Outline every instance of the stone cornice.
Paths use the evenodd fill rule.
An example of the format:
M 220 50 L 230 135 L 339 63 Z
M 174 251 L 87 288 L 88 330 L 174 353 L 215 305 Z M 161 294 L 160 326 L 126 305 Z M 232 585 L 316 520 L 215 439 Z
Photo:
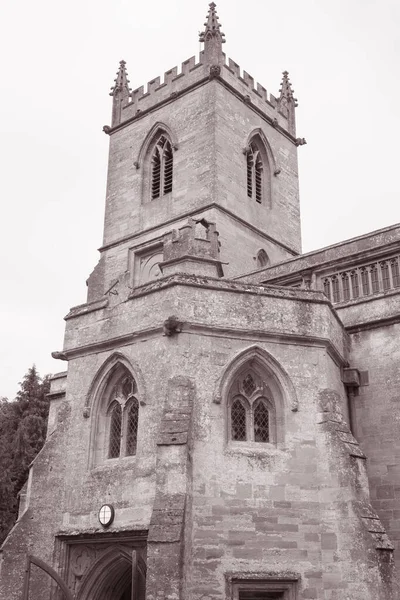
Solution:
M 238 339 L 250 341 L 267 341 L 273 343 L 300 346 L 324 347 L 332 360 L 340 367 L 348 366 L 347 362 L 332 342 L 327 338 L 317 337 L 287 333 L 272 333 L 258 329 L 242 329 L 235 327 L 221 327 L 188 321 L 183 323 L 179 335 L 183 334 L 232 339 Z M 109 351 L 159 336 L 163 334 L 163 325 L 154 327 L 109 339 L 105 341 L 70 349 L 64 352 L 69 360 L 96 353 Z
M 108 298 L 103 299 L 94 301 L 95 302 L 86 303 L 72 307 L 69 312 L 64 318 L 65 321 L 76 316 L 80 316 L 83 314 L 85 314 L 102 309 L 107 307 L 109 303 Z
M 345 327 L 346 332 L 350 335 L 361 332 L 365 331 L 389 326 L 400 323 L 400 314 L 392 316 L 379 319 L 372 320 L 368 322 L 359 323 L 351 325 Z
M 330 305 L 330 302 L 322 291 L 298 289 L 271 285 L 255 285 L 233 281 L 229 279 L 208 277 L 194 275 L 190 275 L 185 273 L 177 273 L 173 275 L 155 280 L 133 289 L 128 298 L 131 299 L 149 294 L 164 288 L 179 285 L 237 293 L 262 295 L 301 301 L 318 303 Z
M 128 301 L 137 298 L 165 289 L 176 286 L 185 286 L 218 291 L 231 292 L 241 294 L 252 294 L 260 296 L 266 296 L 308 303 L 320 304 L 324 304 L 331 308 L 333 317 L 343 329 L 343 324 L 335 310 L 332 310 L 331 303 L 322 291 L 316 290 L 310 290 L 271 285 L 256 285 L 239 282 L 228 279 L 191 275 L 184 273 L 176 273 L 176 274 L 156 279 L 141 286 L 134 288 L 128 297 Z M 70 312 L 63 318 L 66 320 L 79 317 L 93 311 L 99 310 L 107 307 L 109 300 L 103 300 L 86 305 L 86 304 L 71 308 Z

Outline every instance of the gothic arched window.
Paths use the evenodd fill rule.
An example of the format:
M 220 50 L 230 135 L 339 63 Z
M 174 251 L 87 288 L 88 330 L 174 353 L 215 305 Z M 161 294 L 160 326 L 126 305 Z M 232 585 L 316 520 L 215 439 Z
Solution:
M 267 208 L 272 208 L 273 192 L 273 179 L 272 174 L 279 174 L 280 170 L 277 168 L 272 149 L 267 138 L 261 128 L 256 128 L 248 137 L 244 152 L 246 157 L 246 184 L 247 196 L 251 199 Z
M 260 268 L 268 266 L 270 261 L 267 253 L 264 249 L 260 249 L 257 254 L 256 260 L 257 264 L 257 267 Z
M 136 397 L 137 393 L 136 384 L 133 378 L 124 371 L 113 384 L 111 391 L 106 388 L 105 392 L 108 396 L 106 404 L 108 408 L 106 412 L 107 418 L 107 429 L 108 435 L 107 452 L 106 457 L 112 459 L 127 456 L 132 456 L 136 454 L 139 417 L 139 404 Z
M 275 442 L 275 408 L 271 392 L 268 387 L 263 382 L 259 374 L 254 370 L 250 368 L 241 371 L 234 381 L 230 389 L 228 400 L 228 405 L 229 437 L 231 441 L 239 442 L 243 441 L 267 443 L 270 442 Z
M 153 200 L 161 197 L 171 192 L 172 191 L 173 177 L 173 151 L 171 142 L 165 134 L 161 134 L 155 142 L 151 156 L 151 199 Z
M 247 154 L 247 194 L 249 198 L 255 199 L 258 203 L 262 203 L 263 199 L 263 158 L 260 150 L 256 142 L 252 142 L 249 147 Z

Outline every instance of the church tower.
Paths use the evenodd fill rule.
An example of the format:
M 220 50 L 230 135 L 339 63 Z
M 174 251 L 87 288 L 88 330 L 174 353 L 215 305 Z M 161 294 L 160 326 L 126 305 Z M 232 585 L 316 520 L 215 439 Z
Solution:
M 149 82 L 146 87 L 130 91 L 125 62 L 121 61 L 115 84 L 111 91 L 113 105 L 111 126 L 103 128 L 110 137 L 109 168 L 103 244 L 100 264 L 89 282 L 89 301 L 100 298 L 119 275 L 129 269 L 129 285 L 133 287 L 144 283 L 161 272 L 157 265 L 162 261 L 162 236 L 172 228 L 179 229 L 190 216 L 196 223 L 214 222 L 219 233 L 221 272 L 230 277 L 297 255 L 301 250 L 297 164 L 297 146 L 303 142 L 295 137 L 295 101 L 287 73 L 283 74 L 281 89 L 277 98 L 271 95 L 247 73 L 231 60 L 226 63 L 222 48 L 225 41 L 216 12 L 215 4 L 211 2 L 204 30 L 199 37 L 204 46 L 198 63 L 193 57 L 183 62 L 180 73 L 176 67 L 165 72 L 162 83 L 159 77 Z
M 104 236 L 100 260 L 88 280 L 88 302 L 72 308 L 66 317 L 64 348 L 53 356 L 67 362 L 69 370 L 53 376 L 47 442 L 30 468 L 29 480 L 22 493 L 19 520 L 3 545 L 0 584 L 0 600 L 303 600 L 307 599 L 396 600 L 392 593 L 392 547 L 378 516 L 371 507 L 363 453 L 351 431 L 344 372 L 349 376 L 349 337 L 326 295 L 306 284 L 296 288 L 239 281 L 238 275 L 295 258 L 301 251 L 297 163 L 297 148 L 306 142 L 295 135 L 295 100 L 287 72 L 275 97 L 223 53 L 224 36 L 212 1 L 200 39 L 205 45 L 198 62 L 192 58 L 142 87 L 131 91 L 125 61 L 121 61 L 112 91 L 112 122 L 103 128 L 110 141 Z

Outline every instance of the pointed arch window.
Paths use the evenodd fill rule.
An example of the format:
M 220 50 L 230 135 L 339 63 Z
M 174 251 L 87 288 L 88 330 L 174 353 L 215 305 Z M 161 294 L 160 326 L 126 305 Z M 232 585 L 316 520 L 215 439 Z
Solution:
M 137 390 L 136 383 L 132 376 L 122 369 L 118 377 L 112 377 L 110 383 L 105 388 L 105 401 L 103 405 L 106 409 L 106 421 L 105 425 L 106 439 L 106 450 L 105 455 L 107 459 L 114 459 L 127 456 L 131 456 L 136 455 L 139 419 L 139 403 L 137 397 Z
M 161 134 L 158 138 L 154 146 L 151 158 L 151 199 L 154 200 L 172 192 L 173 178 L 173 151 L 171 142 L 165 134 Z
M 271 391 L 263 382 L 259 373 L 250 368 L 240 373 L 231 386 L 229 394 L 228 405 L 229 437 L 231 441 L 238 442 L 243 442 L 270 443 L 275 441 L 275 409 Z
M 264 249 L 260 249 L 257 254 L 256 259 L 257 267 L 260 268 L 268 266 L 270 262 L 269 257 L 267 253 Z
M 262 203 L 263 199 L 263 176 L 264 167 L 262 154 L 258 146 L 255 142 L 252 142 L 249 147 L 247 154 L 247 194 L 249 198 L 255 199 L 257 203 Z

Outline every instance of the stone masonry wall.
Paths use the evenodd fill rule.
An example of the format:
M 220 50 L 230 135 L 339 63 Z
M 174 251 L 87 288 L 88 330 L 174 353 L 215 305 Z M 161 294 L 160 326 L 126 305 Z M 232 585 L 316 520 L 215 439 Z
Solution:
M 211 201 L 212 197 L 212 159 L 214 151 L 213 137 L 214 123 L 214 86 L 204 85 L 199 88 L 178 99 L 174 103 L 160 108 L 116 132 L 110 137 L 110 147 L 104 234 L 104 245 L 152 226 L 161 225 L 170 219 Z M 149 176 L 142 162 L 138 169 L 134 164 L 138 159 L 141 148 L 151 128 L 158 122 L 165 123 L 176 137 L 178 148 L 174 153 L 174 178 L 173 191 L 166 196 L 151 201 L 149 196 L 142 199 L 142 190 L 146 183 L 145 178 Z
M 289 405 L 285 406 L 284 441 L 275 448 L 227 441 L 227 412 L 224 397 L 221 404 L 212 404 L 208 381 L 215 381 L 217 362 L 224 362 L 245 346 L 240 340 L 198 340 L 204 360 L 196 368 L 203 385 L 199 387 L 194 425 L 195 441 L 193 456 L 193 500 L 190 545 L 186 550 L 185 598 L 225 598 L 225 577 L 228 572 L 248 576 L 252 573 L 272 576 L 294 574 L 299 578 L 299 598 L 318 598 L 331 599 L 341 597 L 363 600 L 390 597 L 390 592 L 378 567 L 378 552 L 374 547 L 374 541 L 365 528 L 357 507 L 355 490 L 360 484 L 354 472 L 353 462 L 360 459 L 351 458 L 340 440 L 327 429 L 319 417 L 325 409 L 324 395 L 333 396 L 344 410 L 345 396 L 338 369 L 324 353 L 315 349 L 262 344 L 277 358 L 294 382 L 299 404 L 298 412 L 291 411 Z M 355 467 L 362 472 L 364 468 L 362 464 Z
M 239 576 L 257 572 L 265 576 L 291 574 L 298 578 L 299 598 L 335 599 L 345 592 L 351 600 L 389 600 L 390 560 L 380 566 L 374 538 L 364 525 L 360 502 L 369 507 L 362 464 L 363 458 L 351 458 L 347 446 L 329 423 L 337 421 L 330 414 L 343 414 L 342 437 L 346 435 L 346 400 L 339 367 L 346 362 L 347 338 L 328 303 L 318 292 L 284 289 L 262 289 L 218 280 L 190 277 L 191 285 L 178 284 L 179 277 L 173 285 L 148 284 L 148 294 L 138 288 L 127 301 L 117 295 L 111 299 L 116 304 L 89 312 L 82 306 L 70 312 L 64 349 L 69 359 L 65 416 L 58 412 L 59 423 L 35 463 L 29 507 L 5 544 L 2 580 L 7 600 L 17 600 L 23 573 L 23 558 L 26 548 L 59 569 L 53 555 L 55 536 L 101 536 L 104 532 L 97 519 L 98 508 L 106 501 L 115 506 L 115 518 L 106 535 L 148 530 L 148 600 L 161 596 L 158 582 L 171 575 L 169 600 L 224 599 L 226 574 L 234 572 Z M 228 443 L 225 381 L 232 361 L 248 349 L 265 356 L 279 393 L 278 444 Z M 96 461 L 96 412 L 99 408 L 92 382 L 100 380 L 111 357 L 128 363 L 137 382 L 140 405 L 137 456 Z M 173 313 L 182 320 L 181 334 L 163 335 L 162 322 Z M 188 446 L 165 444 L 166 438 L 183 434 L 182 426 L 187 433 Z M 54 439 L 55 451 L 49 459 Z M 179 425 L 179 413 L 185 422 Z
M 117 275 L 129 269 L 129 255 L 125 248 L 147 240 L 159 240 L 167 228 L 177 226 L 177 220 L 216 203 L 237 217 L 222 213 L 215 221 L 221 234 L 222 260 L 225 252 L 229 264 L 225 275 L 232 276 L 254 268 L 254 250 L 246 254 L 247 247 L 238 249 L 236 230 L 246 244 L 261 248 L 265 246 L 272 262 L 286 259 L 300 250 L 300 230 L 297 169 L 297 149 L 293 141 L 274 128 L 260 115 L 216 81 L 208 81 L 199 87 L 178 98 L 172 103 L 160 107 L 111 134 L 104 233 L 105 254 L 90 279 L 89 299 L 99 298 L 107 289 L 110 273 Z M 149 164 L 143 153 L 143 145 L 157 123 L 164 123 L 171 132 L 174 149 L 174 180 L 172 193 L 150 201 L 149 181 L 150 177 Z M 246 158 L 242 151 L 247 144 L 249 134 L 257 128 L 262 129 L 271 147 L 275 166 L 271 164 L 272 205 L 260 205 L 246 196 Z M 118 249 L 108 247 L 125 239 Z M 246 230 L 246 222 L 253 227 Z M 143 240 L 137 236 L 144 232 Z
M 296 145 L 235 96 L 219 84 L 216 89 L 216 122 L 215 127 L 217 168 L 216 201 L 249 223 L 257 227 L 295 252 L 301 252 L 297 151 Z M 243 151 L 248 143 L 250 134 L 257 129 L 261 129 L 270 145 L 275 163 L 270 165 L 272 190 L 271 206 L 265 199 L 261 204 L 247 197 L 246 157 Z M 274 169 L 279 172 L 274 176 Z
M 400 381 L 400 351 L 398 342 L 400 333 L 400 324 L 361 331 L 351 335 L 351 364 L 361 371 L 368 371 L 369 384 L 359 388 L 359 395 L 354 398 L 356 426 L 356 434 L 361 446 L 367 457 L 367 467 L 372 503 L 383 522 L 390 538 L 395 547 L 395 557 L 397 568 L 400 569 L 400 399 L 399 391 Z
M 140 256 L 158 246 L 162 253 L 162 243 L 165 233 L 170 232 L 173 227 L 178 229 L 187 222 L 187 217 L 168 224 L 139 232 L 126 241 L 108 248 L 102 255 L 99 263 L 95 268 L 88 281 L 88 302 L 104 299 L 104 294 L 118 279 L 121 284 L 126 280 L 131 288 L 142 283 L 140 279 Z M 255 267 L 258 250 L 265 249 L 272 264 L 286 258 L 288 253 L 284 248 L 253 228 L 238 220 L 234 215 L 228 214 L 217 207 L 205 210 L 199 209 L 193 216 L 196 220 L 202 218 L 216 224 L 219 233 L 220 249 L 220 257 L 223 264 L 224 277 L 231 277 L 238 273 L 251 270 Z
M 0 576 L 0 600 L 20 600 L 22 596 L 22 590 L 26 564 L 26 557 L 27 553 L 33 554 L 48 563 L 52 563 L 55 540 L 54 536 L 62 521 L 62 507 L 64 498 L 68 491 L 65 485 L 65 481 L 68 435 L 70 428 L 70 405 L 64 401 L 58 408 L 56 428 L 48 438 L 45 445 L 35 459 L 31 467 L 29 479 L 26 510 L 19 519 L 2 546 Z M 31 583 L 30 598 L 40 598 L 47 599 L 43 592 L 49 592 L 49 578 L 41 571 L 33 568 L 33 578 Z

